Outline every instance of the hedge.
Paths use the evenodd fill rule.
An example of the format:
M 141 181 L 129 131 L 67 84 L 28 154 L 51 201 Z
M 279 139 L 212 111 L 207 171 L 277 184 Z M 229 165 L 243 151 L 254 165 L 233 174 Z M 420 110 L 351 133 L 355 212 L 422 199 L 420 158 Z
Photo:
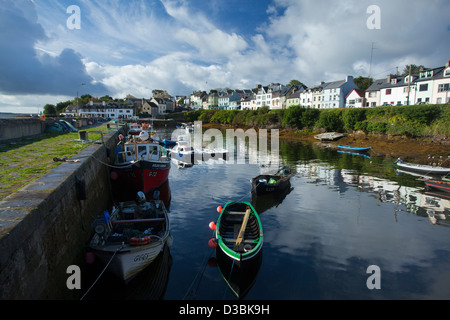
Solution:
M 185 121 L 201 121 L 205 123 L 211 123 L 230 124 L 238 126 L 259 127 L 277 126 L 281 129 L 287 128 L 299 130 L 306 129 L 323 129 L 327 131 L 344 132 L 350 132 L 359 130 L 369 133 L 383 133 L 412 136 L 411 137 L 430 135 L 450 135 L 450 104 L 433 105 L 391 106 L 382 107 L 364 108 L 316 109 L 295 106 L 281 110 L 270 110 L 266 107 L 255 110 L 200 110 L 174 115 L 178 120 L 181 116 Z

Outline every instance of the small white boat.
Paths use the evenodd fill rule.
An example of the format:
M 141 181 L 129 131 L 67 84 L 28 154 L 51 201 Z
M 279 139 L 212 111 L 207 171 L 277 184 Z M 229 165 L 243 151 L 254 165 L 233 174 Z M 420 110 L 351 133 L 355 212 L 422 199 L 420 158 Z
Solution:
M 426 174 L 441 175 L 445 175 L 450 173 L 450 168 L 435 166 L 416 164 L 405 162 L 400 158 L 398 158 L 395 162 L 395 163 L 398 167 L 403 169 L 403 170 L 416 172 Z
M 146 201 L 144 193 L 139 193 L 138 201 L 131 201 L 120 203 L 119 207 L 114 207 L 111 215 L 106 211 L 103 216 L 97 218 L 94 222 L 94 227 L 95 233 L 89 244 L 89 250 L 95 254 L 113 273 L 126 282 L 130 281 L 133 278 L 141 271 L 151 264 L 164 248 L 169 238 L 170 232 L 170 227 L 168 213 L 162 200 L 158 200 Z
M 201 160 L 201 151 L 195 150 L 193 146 L 191 146 L 188 136 L 178 136 L 176 145 L 170 150 L 170 156 L 173 161 L 178 164 L 180 163 L 193 165 L 196 159 Z

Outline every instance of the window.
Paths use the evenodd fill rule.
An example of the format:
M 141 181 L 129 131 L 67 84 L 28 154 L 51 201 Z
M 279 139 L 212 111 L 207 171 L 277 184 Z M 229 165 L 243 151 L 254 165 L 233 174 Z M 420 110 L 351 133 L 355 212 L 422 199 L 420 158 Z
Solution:
M 419 86 L 419 91 L 427 91 L 428 89 L 428 84 L 423 84 Z
M 449 88 L 450 90 L 450 84 L 440 84 L 438 88 L 438 92 L 443 92 L 450 91 Z
M 390 95 L 391 93 L 391 89 L 386 89 L 386 95 Z
M 447 68 L 444 72 L 444 77 L 450 77 L 450 68 Z
M 377 92 L 375 91 L 369 93 L 369 97 L 371 97 L 372 98 L 377 96 Z

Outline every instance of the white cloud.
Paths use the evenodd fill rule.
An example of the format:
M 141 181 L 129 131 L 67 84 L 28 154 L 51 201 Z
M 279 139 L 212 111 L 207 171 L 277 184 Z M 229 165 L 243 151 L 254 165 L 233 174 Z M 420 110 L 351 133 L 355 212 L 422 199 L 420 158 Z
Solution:
M 115 98 L 128 94 L 149 97 L 153 89 L 166 89 L 172 94 L 187 94 L 193 91 L 227 87 L 252 88 L 258 83 L 265 84 L 272 82 L 286 83 L 295 78 L 309 85 L 314 85 L 322 81 L 342 80 L 346 75 L 367 76 L 370 70 L 374 77 L 381 78 L 411 63 L 432 67 L 443 65 L 449 58 L 450 46 L 448 42 L 449 28 L 448 17 L 450 7 L 447 0 L 433 0 L 425 2 L 398 0 L 377 0 L 381 13 L 381 30 L 368 30 L 366 23 L 369 16 L 366 11 L 371 2 L 352 0 L 345 1 L 274 0 L 262 11 L 257 32 L 242 29 L 242 21 L 233 21 L 233 15 L 219 14 L 225 8 L 219 0 L 203 5 L 191 0 L 129 1 L 80 1 L 82 21 L 80 30 L 69 30 L 65 25 L 68 15 L 63 4 L 55 0 L 33 2 L 22 0 L 23 15 L 33 27 L 19 39 L 30 45 L 41 64 L 54 65 L 64 62 L 64 56 L 75 63 L 81 60 L 93 84 L 103 84 Z M 370 65 L 371 43 L 375 43 L 372 65 Z M 11 29 L 10 35 L 18 37 L 17 30 Z M 223 29 L 222 25 L 233 26 L 232 31 Z M 24 54 L 14 57 L 19 60 Z

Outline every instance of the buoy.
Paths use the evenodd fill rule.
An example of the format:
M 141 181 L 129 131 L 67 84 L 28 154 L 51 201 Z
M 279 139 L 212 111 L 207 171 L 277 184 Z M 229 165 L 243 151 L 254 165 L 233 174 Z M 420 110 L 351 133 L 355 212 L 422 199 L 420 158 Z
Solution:
M 217 207 L 217 212 L 220 213 L 221 213 L 222 209 L 222 207 L 220 206 Z
M 216 228 L 216 224 L 212 221 L 211 223 L 210 221 L 209 227 L 211 230 L 215 230 Z
M 214 238 L 211 238 L 208 242 L 208 246 L 213 249 L 217 247 L 217 243 Z

